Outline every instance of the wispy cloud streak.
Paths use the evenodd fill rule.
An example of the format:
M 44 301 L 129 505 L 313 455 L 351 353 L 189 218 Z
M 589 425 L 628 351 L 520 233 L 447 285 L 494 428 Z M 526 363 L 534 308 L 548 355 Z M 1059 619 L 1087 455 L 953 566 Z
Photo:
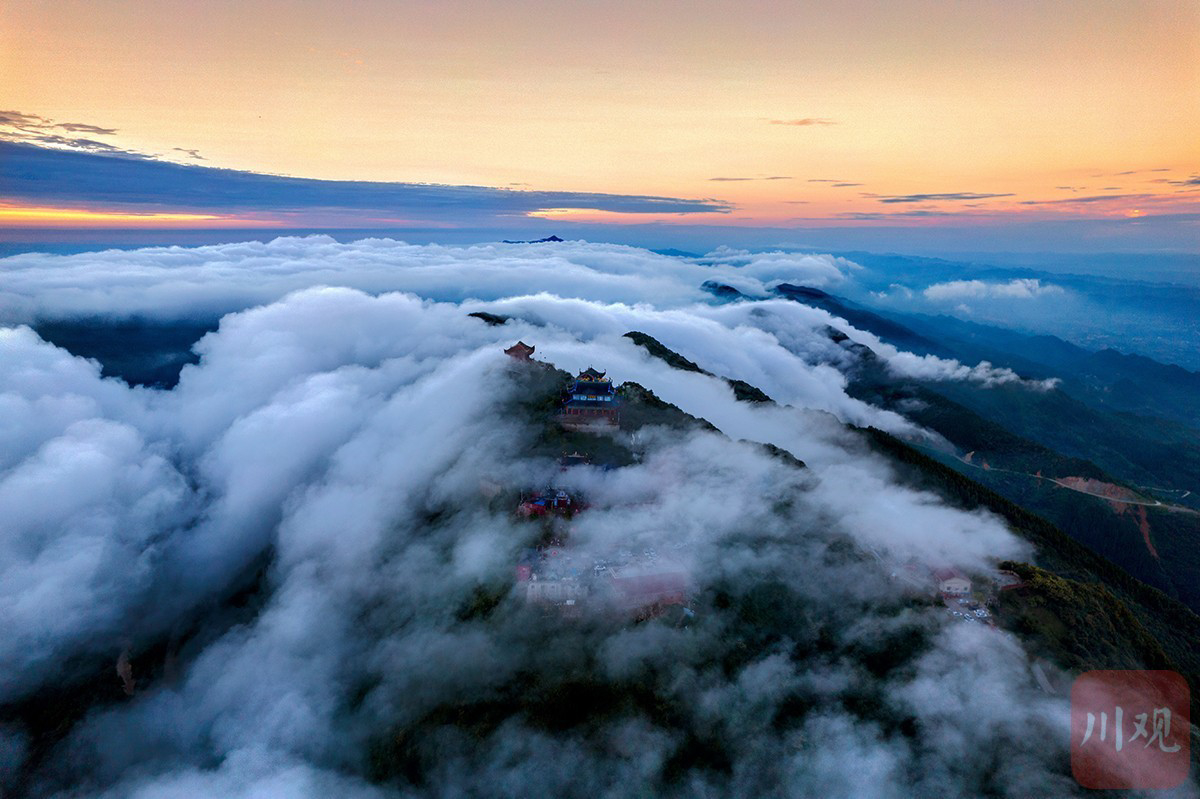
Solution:
M 825 126 L 838 124 L 835 120 L 824 118 L 799 118 L 797 119 L 773 119 L 769 120 L 769 124 L 774 125 L 803 127 L 812 126 Z

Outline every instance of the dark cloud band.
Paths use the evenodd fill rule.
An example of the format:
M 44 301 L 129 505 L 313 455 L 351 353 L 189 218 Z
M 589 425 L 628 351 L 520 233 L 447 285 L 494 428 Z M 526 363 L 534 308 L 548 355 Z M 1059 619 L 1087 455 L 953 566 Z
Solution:
M 416 218 L 456 216 L 459 222 L 525 214 L 545 209 L 593 209 L 612 212 L 692 214 L 729 212 L 729 204 L 716 200 L 580 192 L 524 191 L 477 186 L 318 180 L 171 163 L 125 153 L 100 154 L 38 147 L 28 144 L 0 141 L 0 182 L 9 201 L 75 205 L 134 206 L 144 209 L 237 212 L 276 212 L 322 210 L 372 212 Z

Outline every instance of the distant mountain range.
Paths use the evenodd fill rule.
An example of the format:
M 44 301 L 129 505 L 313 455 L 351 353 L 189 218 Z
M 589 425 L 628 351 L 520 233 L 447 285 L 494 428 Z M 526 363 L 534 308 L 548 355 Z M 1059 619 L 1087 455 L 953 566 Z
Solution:
M 775 289 L 780 296 L 823 309 L 897 347 L 920 354 L 951 358 L 972 366 L 983 359 L 1032 379 L 1060 378 L 1058 387 L 1041 392 L 1016 383 L 986 387 L 966 381 L 931 381 L 897 377 L 867 348 L 856 344 L 857 367 L 849 371 L 851 394 L 878 406 L 892 409 L 945 437 L 957 449 L 953 455 L 927 450 L 929 455 L 1054 523 L 1069 535 L 1146 582 L 1200 610 L 1200 373 L 1108 349 L 1095 353 L 1052 336 L 1032 336 L 943 316 L 885 314 L 815 288 L 782 284 Z M 1084 493 L 1085 481 L 1114 488 Z
M 563 242 L 563 239 L 555 235 L 552 235 L 547 237 L 535 240 L 503 240 L 502 243 L 509 244 L 522 244 L 545 243 Z
M 1200 514 L 1109 501 L 1019 472 L 967 464 L 943 453 L 920 448 L 874 428 L 862 431 L 873 450 L 892 461 L 898 478 L 912 486 L 929 491 L 955 507 L 995 513 L 1034 547 L 1039 567 L 1018 563 L 1002 564 L 1020 574 L 1025 585 L 1005 596 L 998 606 L 1001 622 L 1024 639 L 1028 647 L 1076 673 L 1094 668 L 1167 668 L 1183 673 L 1194 687 L 1200 684 L 1200 652 L 1194 645 L 1200 634 L 1195 587 L 1200 572 L 1186 558 L 1200 528 Z M 908 386 L 932 406 L 920 422 L 951 437 L 984 442 L 990 456 L 1012 466 L 1042 462 L 1050 469 L 1094 474 L 1113 480 L 1087 461 L 1065 457 L 1018 436 L 931 391 Z M 672 367 L 686 371 L 709 372 L 642 332 L 629 332 L 626 336 Z M 867 373 L 880 363 L 871 351 L 832 330 L 831 336 L 861 353 Z M 831 305 L 839 300 L 818 290 L 793 287 L 782 292 L 793 297 L 808 297 Z M 1171 554 L 1148 555 L 1147 519 L 1152 519 L 1159 540 Z M 738 397 L 751 402 L 772 401 L 759 392 Z M 1091 488 L 1103 480 L 1077 484 L 1078 488 Z M 971 460 L 982 464 L 978 450 Z

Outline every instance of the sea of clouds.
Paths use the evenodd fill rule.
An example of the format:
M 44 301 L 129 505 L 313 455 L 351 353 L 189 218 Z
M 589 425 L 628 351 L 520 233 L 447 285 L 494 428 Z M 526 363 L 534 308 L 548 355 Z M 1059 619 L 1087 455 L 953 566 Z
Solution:
M 836 288 L 855 268 L 837 257 L 721 252 L 704 263 L 604 244 L 417 246 L 376 238 L 348 244 L 313 237 L 219 246 L 10 257 L 0 265 L 0 447 L 0 709 L 0 789 L 40 796 L 176 797 L 781 795 L 794 796 L 1067 795 L 1064 701 L 1039 692 L 1014 637 L 912 604 L 912 590 L 889 576 L 909 561 L 986 573 L 999 558 L 1029 558 L 1029 548 L 993 516 L 950 509 L 933 496 L 905 487 L 847 426 L 873 425 L 906 437 L 933 439 L 906 419 L 847 396 L 841 349 L 824 331 L 830 325 L 875 350 L 897 374 L 992 383 L 1018 379 L 989 368 L 903 354 L 827 313 L 771 295 L 778 282 Z M 769 582 L 795 603 L 796 630 L 823 628 L 829 641 L 779 640 L 731 661 L 737 623 L 714 607 L 688 626 L 549 621 L 510 595 L 484 620 L 458 612 L 480 586 L 508 584 L 527 533 L 480 486 L 533 487 L 564 480 L 593 503 L 571 534 L 580 550 L 625 546 L 679 551 L 698 596 L 718 585 L 735 594 Z M 719 432 L 644 432 L 641 462 L 611 471 L 588 467 L 560 477 L 555 463 L 522 455 L 534 422 L 509 412 L 524 390 L 521 375 L 500 351 L 520 339 L 537 346 L 536 357 L 570 371 L 594 365 L 712 423 Z M 72 318 L 190 320 L 217 317 L 221 326 L 195 345 L 200 357 L 170 390 L 131 387 L 37 336 L 27 324 Z M 513 684 L 552 685 L 566 674 L 645 687 L 678 712 L 673 721 L 631 709 L 566 729 L 537 725 L 518 701 L 497 722 L 473 733 L 429 720 L 464 702 L 511 701 Z M 119 686 L 119 655 L 132 653 L 134 695 L 95 702 L 55 736 L 27 728 L 28 710 L 50 691 L 100 678 Z M 895 672 L 872 674 L 854 653 L 914 635 L 928 648 Z M 415 729 L 417 765 L 379 780 L 368 752 Z M 643 330 L 719 377 L 673 370 L 621 336 Z M 671 766 L 701 733 L 718 742 L 722 762 L 681 772 Z M 855 710 L 864 692 L 910 723 L 902 735 Z M 742 379 L 764 390 L 776 404 L 739 403 L 722 377 Z M 749 300 L 722 304 L 700 286 L 711 279 L 738 288 Z M 808 463 L 801 472 L 745 442 L 771 442 Z M 168 651 L 169 669 L 138 673 L 139 652 Z M 780 713 L 799 702 L 809 709 L 796 727 L 780 728 Z M 476 310 L 512 317 L 500 327 L 467 315 Z M 872 558 L 833 557 L 845 540 Z

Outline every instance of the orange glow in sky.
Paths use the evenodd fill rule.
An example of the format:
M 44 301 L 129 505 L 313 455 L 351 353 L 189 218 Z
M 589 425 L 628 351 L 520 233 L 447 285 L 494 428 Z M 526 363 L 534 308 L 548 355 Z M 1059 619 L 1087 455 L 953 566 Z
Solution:
M 5 108 L 117 130 L 111 134 L 77 134 L 186 163 L 313 178 L 421 182 L 720 199 L 734 211 L 660 220 L 714 224 L 792 224 L 907 211 L 1132 214 L 1145 200 L 1068 202 L 1093 195 L 1156 195 L 1164 209 L 1196 209 L 1197 198 L 1176 184 L 1200 170 L 1200 6 L 1193 0 L 1008 0 L 799 3 L 698 0 L 587 3 L 364 0 L 346 7 L 265 0 L 201 3 L 166 0 L 154 5 L 28 0 L 0 5 L 0 60 Z M 572 211 L 565 215 L 596 221 L 605 213 Z M 106 222 L 70 213 L 62 222 Z
M 208 224 L 233 221 L 223 215 L 167 212 L 125 212 L 46 207 L 28 207 L 0 206 L 0 225 L 7 224 L 33 225 L 50 224 L 118 225 L 141 224 L 154 225 L 158 224 L 201 223 Z

